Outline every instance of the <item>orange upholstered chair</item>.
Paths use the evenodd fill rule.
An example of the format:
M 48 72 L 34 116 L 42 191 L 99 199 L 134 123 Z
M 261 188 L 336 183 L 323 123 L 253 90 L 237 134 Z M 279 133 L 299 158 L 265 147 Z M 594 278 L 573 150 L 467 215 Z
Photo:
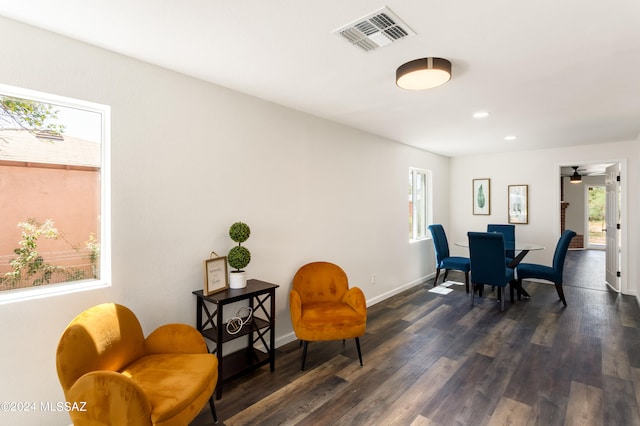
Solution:
M 366 302 L 363 292 L 357 287 L 349 288 L 347 275 L 339 266 L 326 262 L 314 262 L 303 266 L 296 273 L 293 280 L 293 287 L 290 293 L 290 312 L 293 328 L 297 337 L 303 344 L 302 370 L 304 370 L 308 343 L 314 341 L 344 340 L 350 338 L 355 338 L 360 364 L 363 366 L 359 337 L 364 335 L 366 327 Z
M 74 425 L 186 425 L 197 416 L 208 401 L 216 424 L 217 420 L 213 398 L 213 392 L 218 379 L 217 358 L 209 353 L 204 339 L 195 328 L 184 324 L 172 324 L 161 326 L 145 339 L 139 322 L 133 312 L 124 306 L 112 303 L 106 303 L 91 308 L 78 315 L 66 328 L 59 342 L 56 359 L 57 372 L 67 403 L 87 403 L 70 412 Z

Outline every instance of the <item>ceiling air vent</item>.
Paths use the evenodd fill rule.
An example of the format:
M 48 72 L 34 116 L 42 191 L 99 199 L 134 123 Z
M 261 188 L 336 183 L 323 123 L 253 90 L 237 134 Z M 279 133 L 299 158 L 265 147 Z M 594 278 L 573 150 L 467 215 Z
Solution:
M 411 35 L 415 35 L 414 31 L 388 8 L 386 7 L 359 19 L 332 32 L 342 37 L 351 44 L 365 51 L 371 51 Z

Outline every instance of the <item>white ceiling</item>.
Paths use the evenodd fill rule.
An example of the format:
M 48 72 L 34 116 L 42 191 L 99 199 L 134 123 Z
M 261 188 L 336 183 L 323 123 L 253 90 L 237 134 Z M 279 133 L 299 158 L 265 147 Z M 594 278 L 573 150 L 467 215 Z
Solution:
M 239 0 L 226 2 L 210 0 L 20 0 L 0 0 L 0 15 L 43 28 L 208 81 L 433 152 L 449 156 L 552 147 L 636 139 L 640 134 L 640 3 L 636 0 L 553 0 L 523 1 L 505 0 L 461 1 L 426 0 L 350 1 Z M 386 5 L 414 30 L 417 34 L 366 54 L 331 32 Z M 420 92 L 405 91 L 395 86 L 395 69 L 406 61 L 429 56 L 449 58 L 453 65 L 453 80 L 438 88 Z M 473 112 L 490 111 L 490 117 L 480 120 L 472 118 Z M 504 141 L 505 135 L 518 135 L 516 141 Z

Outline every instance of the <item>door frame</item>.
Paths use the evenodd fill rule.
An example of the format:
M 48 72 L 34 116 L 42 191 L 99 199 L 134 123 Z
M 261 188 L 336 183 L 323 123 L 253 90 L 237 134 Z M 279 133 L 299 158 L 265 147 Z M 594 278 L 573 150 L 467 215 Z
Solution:
M 628 246 L 628 230 L 629 226 L 627 206 L 628 192 L 627 159 L 616 159 L 588 160 L 564 161 L 560 163 L 556 163 L 554 181 L 558 182 L 557 178 L 561 176 L 561 168 L 574 166 L 577 164 L 583 165 L 609 163 L 620 163 L 620 203 L 619 207 L 620 213 L 621 230 L 620 235 L 620 263 L 619 267 L 621 275 L 620 280 L 620 292 L 623 294 L 635 295 L 635 292 L 629 290 L 628 281 L 628 264 L 627 260 Z M 554 224 L 558 237 L 560 234 L 560 228 L 561 224 L 560 215 L 560 203 L 562 203 L 560 185 L 555 185 L 557 208 L 554 215 Z

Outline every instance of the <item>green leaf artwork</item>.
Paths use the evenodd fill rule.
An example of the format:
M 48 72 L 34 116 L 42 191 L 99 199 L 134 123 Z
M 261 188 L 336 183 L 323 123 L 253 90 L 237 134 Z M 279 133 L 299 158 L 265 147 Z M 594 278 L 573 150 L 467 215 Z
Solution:
M 477 197 L 477 203 L 480 208 L 484 208 L 486 201 L 486 200 L 483 189 L 483 185 L 481 184 L 479 187 Z

